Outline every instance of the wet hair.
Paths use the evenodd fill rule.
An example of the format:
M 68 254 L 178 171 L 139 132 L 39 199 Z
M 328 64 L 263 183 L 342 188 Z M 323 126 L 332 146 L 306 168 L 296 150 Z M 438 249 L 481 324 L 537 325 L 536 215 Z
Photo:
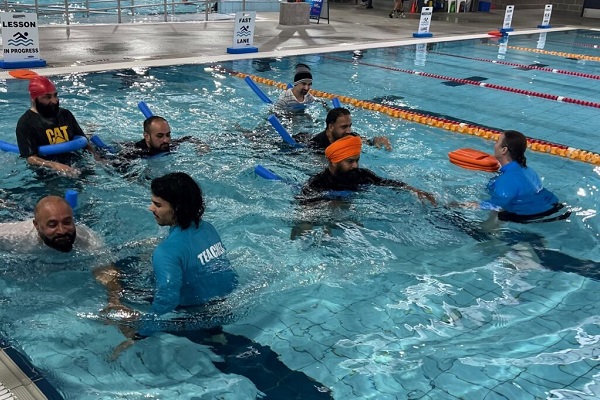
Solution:
M 329 127 L 330 124 L 334 124 L 337 120 L 340 117 L 346 115 L 350 115 L 350 111 L 348 109 L 339 107 L 341 108 L 334 108 L 329 111 L 326 118 L 326 127 Z
M 521 133 L 517 131 L 512 130 L 508 130 L 503 132 L 504 135 L 503 146 L 507 147 L 507 149 L 511 159 L 515 161 L 523 167 L 526 167 L 526 161 L 525 152 L 527 148 L 527 140 L 525 136 Z
M 165 118 L 158 116 L 152 116 L 144 120 L 143 125 L 143 129 L 145 133 L 149 133 L 150 131 L 150 126 L 156 121 L 162 121 L 167 122 Z
M 176 224 L 185 230 L 190 227 L 193 223 L 198 227 L 205 209 L 201 188 L 192 177 L 182 172 L 175 172 L 152 180 L 151 185 L 151 191 L 153 195 L 162 198 L 170 204 L 174 211 L 176 219 Z

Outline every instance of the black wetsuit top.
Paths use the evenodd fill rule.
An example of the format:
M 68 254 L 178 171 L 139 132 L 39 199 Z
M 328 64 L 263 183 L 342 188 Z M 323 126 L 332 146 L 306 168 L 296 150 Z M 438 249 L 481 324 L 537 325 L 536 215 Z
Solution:
M 389 179 L 385 179 L 380 177 L 368 169 L 360 168 L 353 170 L 347 174 L 334 176 L 328 168 L 327 168 L 318 174 L 310 178 L 302 190 L 302 196 L 313 197 L 319 192 L 332 191 L 359 191 L 363 185 L 373 185 L 400 188 L 407 187 L 404 182 Z

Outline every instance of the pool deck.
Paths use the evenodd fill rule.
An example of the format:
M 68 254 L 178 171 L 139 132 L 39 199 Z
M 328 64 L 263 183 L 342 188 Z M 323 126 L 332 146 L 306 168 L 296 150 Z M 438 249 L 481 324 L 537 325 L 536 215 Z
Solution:
M 279 13 L 258 11 L 253 44 L 259 49 L 258 53 L 235 55 L 228 54 L 225 49 L 232 45 L 233 29 L 233 15 L 212 14 L 208 22 L 202 21 L 87 25 L 77 24 L 58 26 L 41 26 L 39 31 L 41 55 L 48 63 L 48 67 L 38 72 L 47 75 L 78 72 L 90 72 L 121 68 L 208 63 L 244 58 L 277 57 L 290 55 L 385 47 L 416 43 L 487 36 L 487 32 L 498 29 L 502 24 L 505 10 L 492 10 L 488 12 L 449 13 L 434 12 L 430 29 L 434 38 L 416 39 L 411 36 L 417 29 L 420 15 L 407 13 L 407 19 L 391 19 L 388 15 L 394 3 L 390 0 L 375 0 L 373 9 L 367 9 L 361 3 L 330 3 L 330 20 L 303 26 L 283 26 L 279 24 Z M 536 26 L 542 22 L 543 10 L 520 10 L 516 7 L 512 23 L 515 32 L 542 32 Z M 554 11 L 551 20 L 552 28 L 577 28 L 600 29 L 600 19 L 583 18 Z M 6 71 L 0 71 L 0 79 L 7 76 Z M 205 14 L 195 14 L 203 20 Z

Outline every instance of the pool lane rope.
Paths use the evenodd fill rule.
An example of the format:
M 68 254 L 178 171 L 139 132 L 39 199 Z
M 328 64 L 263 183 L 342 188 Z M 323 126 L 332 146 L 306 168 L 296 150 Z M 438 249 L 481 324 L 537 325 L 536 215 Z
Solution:
M 317 90 L 311 88 L 311 94 L 317 97 L 329 99 L 337 98 L 341 102 L 357 107 L 386 114 L 395 118 L 399 118 L 459 133 L 471 135 L 496 141 L 504 131 L 488 128 L 474 124 L 461 122 L 436 116 L 429 115 L 425 113 L 405 110 L 397 107 L 389 106 L 345 96 L 337 95 Z M 528 137 L 528 148 L 534 151 L 555 155 L 596 165 L 600 165 L 600 154 L 547 141 Z M 226 71 L 233 76 L 241 78 L 251 77 L 252 81 L 286 90 L 287 84 L 262 77 L 234 71 Z
M 470 57 L 452 54 L 439 52 L 429 52 L 432 54 L 436 54 L 444 56 L 452 57 L 471 60 L 491 63 L 505 65 L 524 69 L 548 72 L 559 74 L 574 76 L 578 77 L 591 79 L 600 80 L 600 75 L 591 74 L 572 71 L 555 69 L 546 67 L 538 67 L 534 65 L 527 65 L 504 61 L 473 57 Z
M 526 47 L 516 46 L 512 46 L 510 45 L 506 48 L 509 49 L 530 52 L 547 55 L 558 56 L 566 58 L 573 58 L 583 60 L 591 61 L 600 62 L 600 57 L 596 56 L 591 56 L 573 53 L 559 52 L 540 49 L 535 49 Z M 498 44 L 493 44 L 487 43 L 484 45 L 498 47 Z
M 344 61 L 367 66 L 385 69 L 400 72 L 454 82 L 498 90 L 529 96 L 537 97 L 560 102 L 569 103 L 596 108 L 600 108 L 600 103 L 556 95 L 515 88 L 489 83 L 458 78 L 451 77 L 430 73 L 381 65 L 374 64 L 353 60 L 346 60 L 346 59 L 328 56 L 328 58 L 339 61 Z

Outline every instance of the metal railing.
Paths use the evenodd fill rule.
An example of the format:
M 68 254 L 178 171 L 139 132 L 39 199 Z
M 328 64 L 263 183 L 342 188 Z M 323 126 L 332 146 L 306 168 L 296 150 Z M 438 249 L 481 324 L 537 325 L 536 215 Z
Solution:
M 82 15 L 86 18 L 99 15 L 104 16 L 116 16 L 118 24 L 123 22 L 123 15 L 140 16 L 156 16 L 162 13 L 164 22 L 168 22 L 169 16 L 176 16 L 176 6 L 194 7 L 195 5 L 197 14 L 204 12 L 204 17 L 207 22 L 210 14 L 214 9 L 217 0 L 185 0 L 181 1 L 175 0 L 164 0 L 160 2 L 140 3 L 136 4 L 136 0 L 85 0 L 69 3 L 69 0 L 65 0 L 61 3 L 47 3 L 34 0 L 33 4 L 18 3 L 14 1 L 4 0 L 3 11 L 10 12 L 35 12 L 38 16 L 38 21 L 44 24 L 44 17 L 50 17 L 61 16 L 65 24 L 68 25 L 75 20 L 75 15 Z M 143 10 L 148 10 L 153 8 L 161 11 L 143 14 Z

